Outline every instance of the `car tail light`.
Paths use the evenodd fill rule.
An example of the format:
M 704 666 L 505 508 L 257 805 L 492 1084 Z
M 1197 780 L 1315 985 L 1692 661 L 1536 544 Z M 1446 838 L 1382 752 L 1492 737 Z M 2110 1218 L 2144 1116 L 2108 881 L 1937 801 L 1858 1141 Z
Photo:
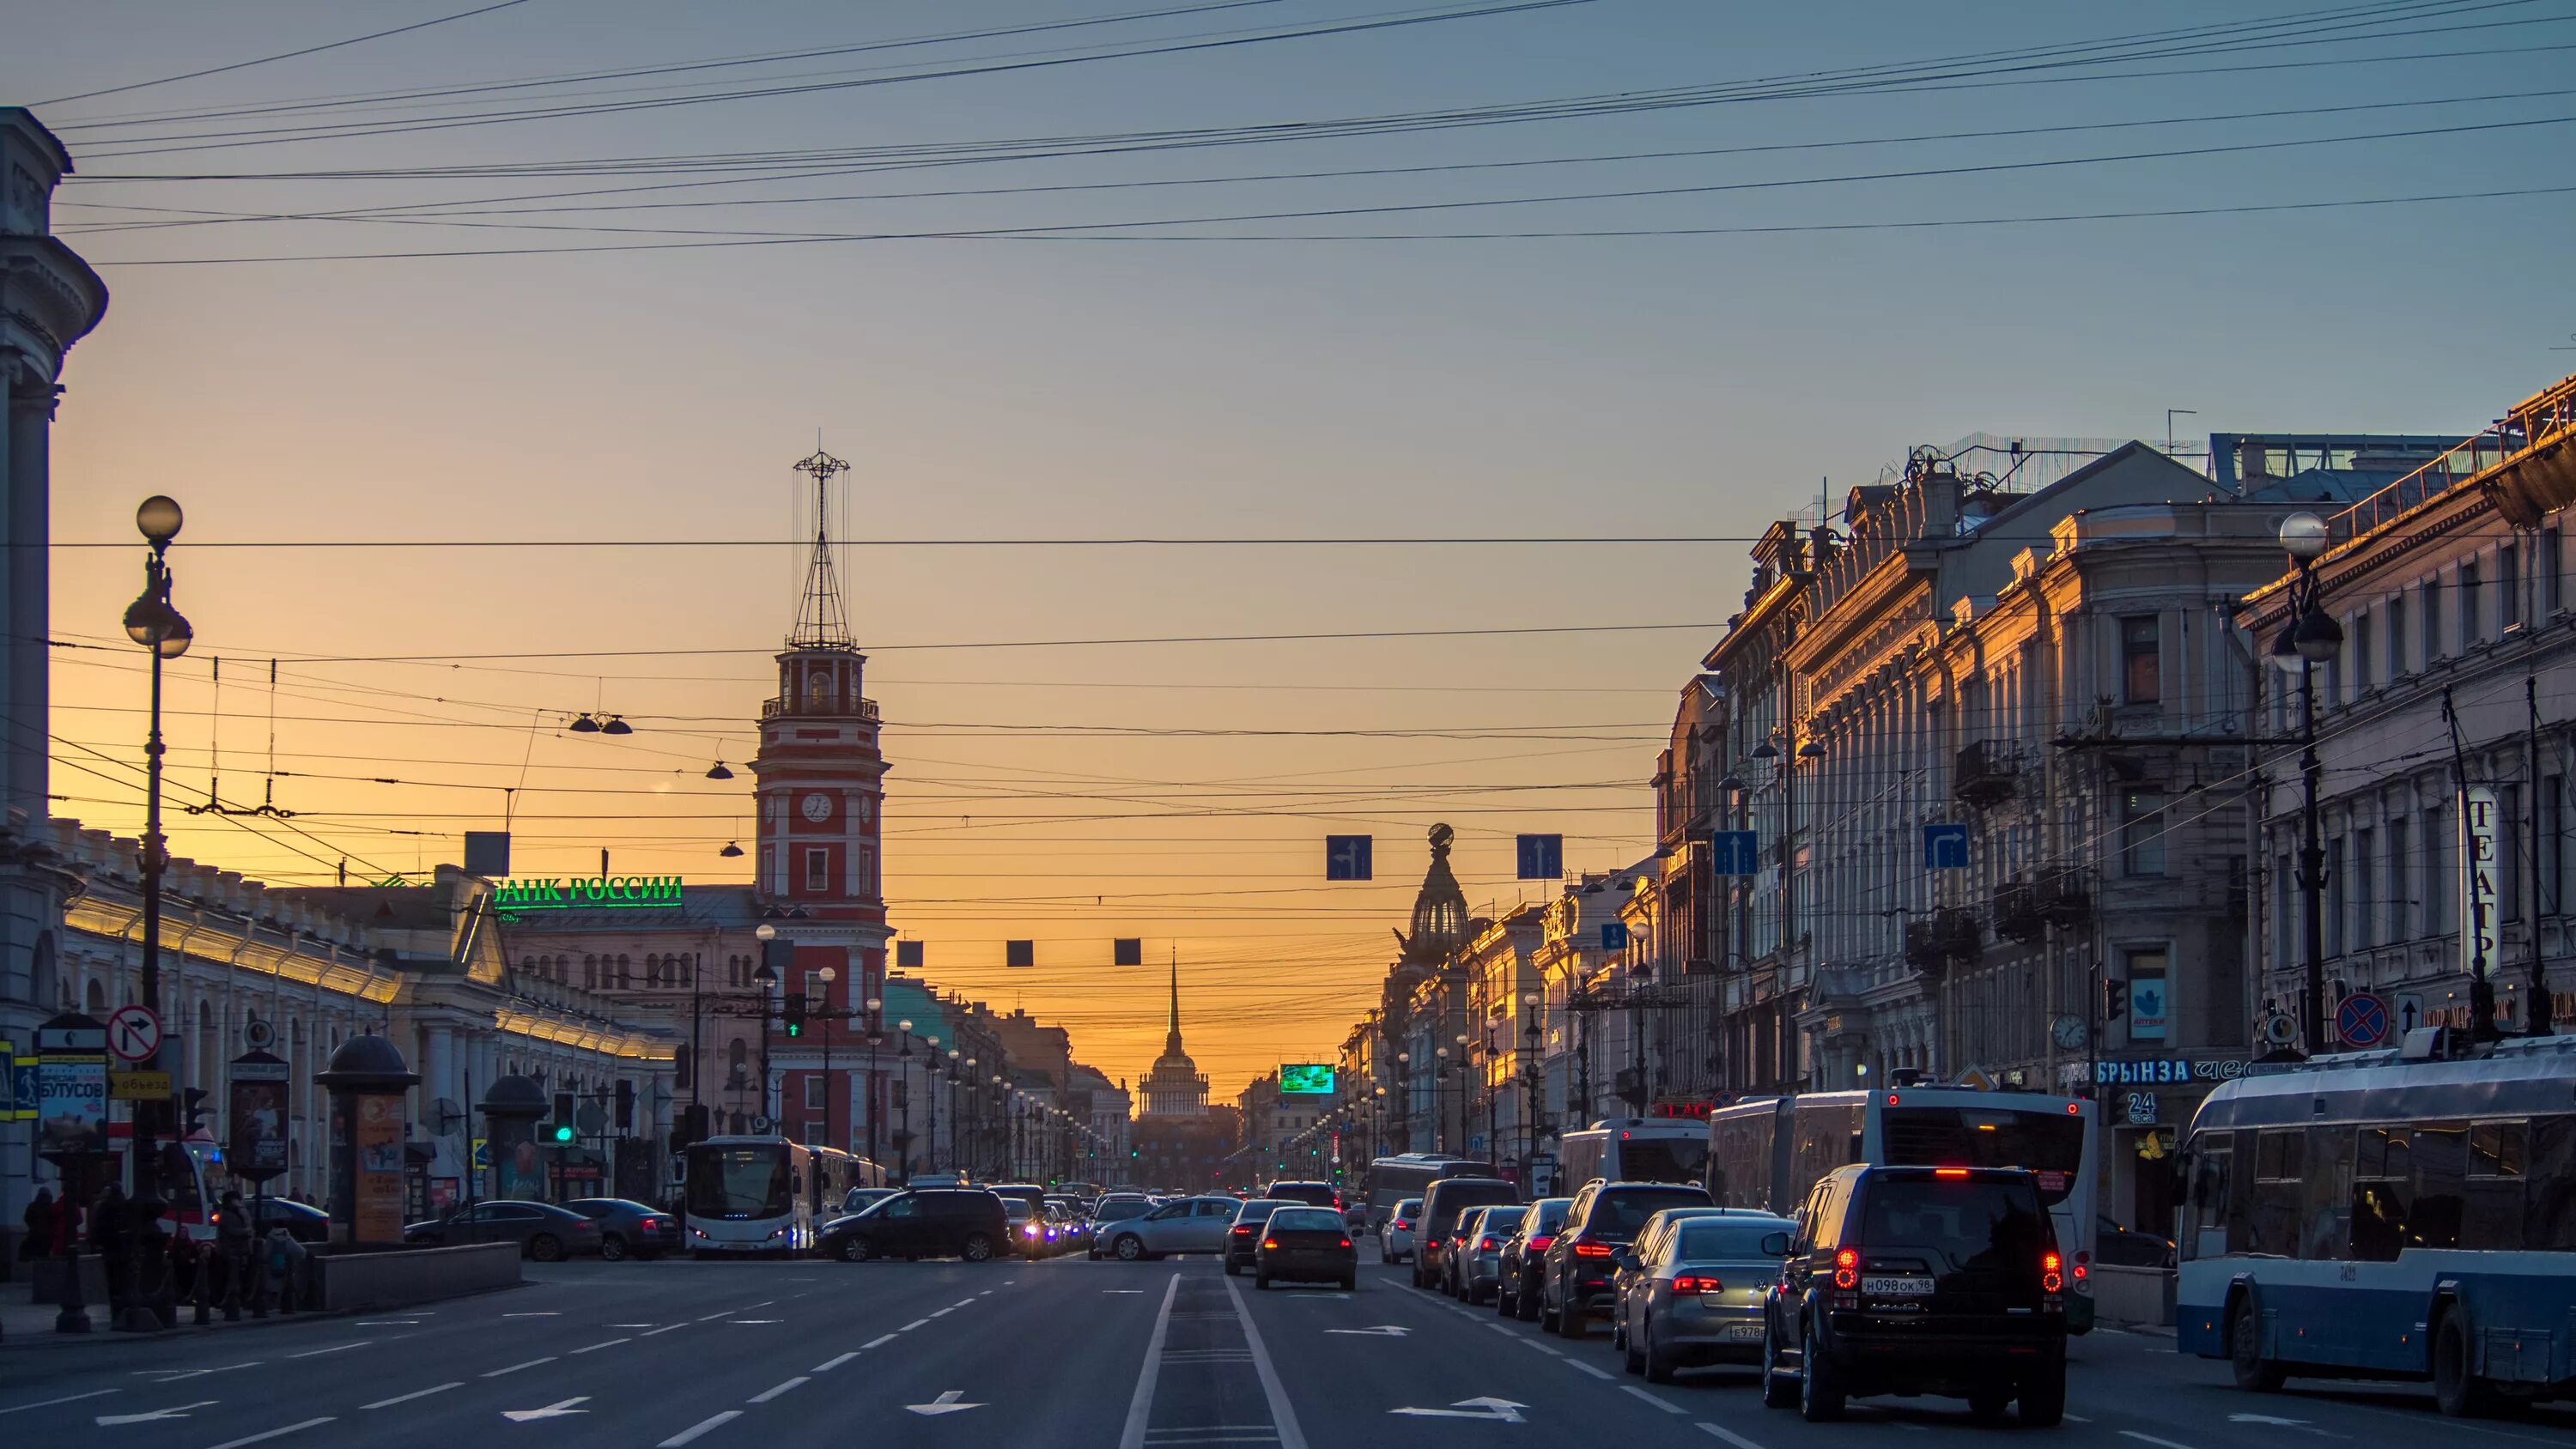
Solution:
M 1236 1225 L 1231 1231 L 1238 1236 L 1250 1236 L 1253 1230 L 1249 1224 Z
M 1966 1168 L 1936 1168 L 1935 1172 L 1936 1178 L 1949 1179 L 1966 1179 L 1969 1174 Z
M 2050 1251 L 2042 1255 L 2042 1284 L 2044 1291 L 2054 1294 L 2062 1290 L 2063 1279 L 2061 1272 L 2062 1261 L 2058 1252 Z
M 1499 1239 L 1489 1235 L 1480 1239 L 1477 1248 L 1478 1252 L 1487 1252 L 1498 1251 L 1500 1247 Z
M 1604 1258 L 1612 1256 L 1613 1250 L 1607 1244 L 1578 1239 L 1572 1245 L 1572 1252 L 1577 1256 L 1583 1257 Z
M 1278 1241 L 1274 1238 L 1265 1237 L 1261 1242 L 1260 1246 L 1265 1249 L 1277 1249 L 1279 1245 Z
M 1393 1227 L 1400 1230 L 1411 1230 L 1414 1225 L 1412 1220 L 1399 1218 L 1394 1221 Z
M 1552 1235 L 1530 1237 L 1527 1242 L 1525 1251 L 1542 1253 L 1548 1250 L 1554 1240 Z
M 1855 1248 L 1847 1247 L 1838 1250 L 1834 1258 L 1833 1286 L 1838 1289 L 1851 1290 L 1857 1288 L 1859 1276 L 1858 1268 L 1859 1254 Z
M 1339 1239 L 1337 1246 L 1341 1248 L 1351 1248 L 1353 1245 L 1350 1239 L 1346 1236 Z
M 1699 1275 L 1676 1275 L 1672 1282 L 1672 1291 L 1678 1295 L 1720 1294 L 1724 1291 L 1724 1284 L 1716 1278 Z

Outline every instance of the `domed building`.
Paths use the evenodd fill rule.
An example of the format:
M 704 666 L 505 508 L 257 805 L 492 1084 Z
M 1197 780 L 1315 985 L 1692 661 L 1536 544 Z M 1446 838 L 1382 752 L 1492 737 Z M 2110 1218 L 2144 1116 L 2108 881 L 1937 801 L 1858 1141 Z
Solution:
M 1168 1030 L 1164 1050 L 1142 1082 L 1143 1114 L 1150 1117 L 1205 1116 L 1208 1106 L 1209 1083 L 1184 1048 L 1180 1026 L 1177 962 L 1172 967 Z

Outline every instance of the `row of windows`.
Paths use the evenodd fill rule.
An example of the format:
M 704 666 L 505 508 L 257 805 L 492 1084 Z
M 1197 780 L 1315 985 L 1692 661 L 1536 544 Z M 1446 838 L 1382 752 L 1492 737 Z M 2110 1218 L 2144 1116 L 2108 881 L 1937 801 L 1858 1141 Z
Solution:
M 636 987 L 635 965 L 627 953 L 612 955 L 584 954 L 579 968 L 580 986 L 592 990 L 628 990 Z M 651 953 L 643 958 L 643 985 L 649 989 L 688 987 L 693 984 L 698 953 Z M 568 985 L 573 981 L 572 957 L 565 955 L 539 956 L 522 956 L 521 972 Z
M 2392 1261 L 2406 1248 L 2493 1250 L 2576 1250 L 2576 1115 L 2547 1118 L 2378 1125 L 2330 1125 L 2242 1131 L 2195 1140 L 2199 1155 L 2189 1208 L 2202 1253 L 2264 1254 L 2327 1261 Z
M 2401 678 L 2436 661 L 2497 638 L 2524 622 L 2526 609 L 2544 620 L 2562 610 L 2565 560 L 2561 530 L 2554 525 L 2539 532 L 2531 580 L 2523 579 L 2522 541 L 2509 539 L 2491 553 L 2461 560 L 2453 570 L 2441 572 L 2365 604 L 2349 616 L 2344 651 L 2318 673 L 2319 703 L 2328 706 Z M 2274 695 L 2275 725 L 2286 730 L 2296 698 L 2285 688 Z

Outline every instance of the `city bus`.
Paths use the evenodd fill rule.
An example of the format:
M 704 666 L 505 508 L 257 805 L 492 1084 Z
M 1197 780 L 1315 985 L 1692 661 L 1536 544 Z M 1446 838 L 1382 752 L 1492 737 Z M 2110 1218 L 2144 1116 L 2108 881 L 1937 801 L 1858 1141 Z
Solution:
M 1569 1193 L 1592 1180 L 1702 1184 L 1705 1180 L 1710 1138 L 1704 1123 L 1690 1119 L 1624 1119 L 1596 1122 L 1592 1128 L 1564 1134 L 1560 1144 L 1559 1190 Z
M 813 1156 L 814 1170 L 810 1177 L 808 1196 L 818 1220 L 826 1221 L 840 1214 L 848 1193 L 853 1188 L 881 1188 L 887 1185 L 885 1169 L 871 1160 L 828 1146 L 812 1146 L 807 1149 Z
M 2094 1103 L 2084 1098 L 1950 1086 L 1903 1087 L 1751 1098 L 1712 1113 L 1707 1123 L 1706 1186 L 1717 1204 L 1787 1214 L 1799 1205 L 1820 1177 L 1846 1163 L 1905 1166 L 2017 1167 L 2032 1171 L 2051 1214 L 2058 1245 L 2072 1264 L 2066 1318 L 2070 1332 L 2088 1332 L 2093 1320 L 2091 1270 L 2098 1239 L 2099 1134 Z
M 2455 1416 L 2576 1393 L 2576 1055 L 2576 1037 L 2501 1043 L 2472 1060 L 2405 1060 L 2387 1052 L 2345 1054 L 2219 1085 L 2196 1112 L 2183 1152 L 2187 1177 L 2177 1290 L 2177 1351 L 2230 1360 L 2240 1387 L 2271 1391 L 2291 1376 L 2431 1380 L 2441 1412 Z
M 1397 1203 L 1409 1198 L 1422 1198 L 1430 1183 L 1452 1177 L 1494 1177 L 1499 1175 L 1494 1164 L 1445 1154 L 1431 1153 L 1407 1153 L 1373 1158 L 1363 1178 L 1362 1197 L 1367 1206 L 1367 1224 L 1372 1230 L 1385 1219 Z
M 683 1157 L 683 1237 L 695 1257 L 703 1258 L 726 1254 L 801 1254 L 816 1245 L 816 1187 L 819 1151 L 776 1136 L 715 1136 L 689 1145 Z

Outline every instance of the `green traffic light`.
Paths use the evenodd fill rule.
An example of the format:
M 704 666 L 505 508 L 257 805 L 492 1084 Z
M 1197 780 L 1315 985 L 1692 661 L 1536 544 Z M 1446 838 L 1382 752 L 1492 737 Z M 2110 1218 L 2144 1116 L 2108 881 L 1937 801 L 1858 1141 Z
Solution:
M 575 1128 L 570 1124 L 556 1124 L 553 1129 L 553 1140 L 559 1144 L 569 1144 L 575 1139 Z

